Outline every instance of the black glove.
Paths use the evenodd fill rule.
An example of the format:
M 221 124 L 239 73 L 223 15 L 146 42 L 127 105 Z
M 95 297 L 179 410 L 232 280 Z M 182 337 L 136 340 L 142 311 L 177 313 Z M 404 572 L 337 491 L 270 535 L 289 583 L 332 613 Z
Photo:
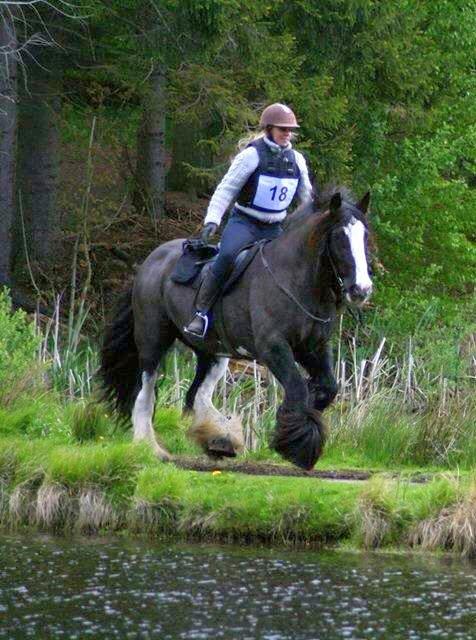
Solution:
M 200 238 L 204 244 L 208 244 L 209 240 L 216 232 L 218 228 L 217 224 L 212 222 L 208 222 L 203 228 L 200 235 Z

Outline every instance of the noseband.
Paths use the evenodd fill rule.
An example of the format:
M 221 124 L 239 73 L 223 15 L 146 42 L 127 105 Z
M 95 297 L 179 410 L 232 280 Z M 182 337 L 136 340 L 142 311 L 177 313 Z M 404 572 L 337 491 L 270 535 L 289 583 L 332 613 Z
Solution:
M 321 318 L 311 313 L 285 286 L 281 284 L 272 270 L 264 254 L 264 245 L 269 241 L 259 241 L 259 251 L 262 262 L 265 268 L 271 276 L 276 285 L 288 298 L 292 300 L 307 317 L 316 321 L 323 323 L 327 323 L 331 321 L 331 318 Z M 324 240 L 324 248 L 321 255 L 326 255 L 330 264 L 339 289 L 339 294 L 342 298 L 347 292 L 343 280 L 336 267 L 330 248 L 330 236 L 333 230 L 338 227 L 338 225 L 334 225 L 327 230 Z

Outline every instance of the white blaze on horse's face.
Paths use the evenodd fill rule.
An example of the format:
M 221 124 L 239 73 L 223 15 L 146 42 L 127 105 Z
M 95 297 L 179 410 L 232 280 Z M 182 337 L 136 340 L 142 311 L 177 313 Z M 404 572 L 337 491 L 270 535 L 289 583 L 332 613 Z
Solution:
M 372 289 L 372 283 L 369 275 L 365 247 L 365 236 L 366 230 L 364 224 L 352 216 L 351 220 L 344 228 L 344 232 L 348 239 L 352 256 L 354 261 L 355 273 L 355 280 L 351 287 L 346 291 L 346 297 L 349 302 L 361 304 L 367 300 L 371 293 Z

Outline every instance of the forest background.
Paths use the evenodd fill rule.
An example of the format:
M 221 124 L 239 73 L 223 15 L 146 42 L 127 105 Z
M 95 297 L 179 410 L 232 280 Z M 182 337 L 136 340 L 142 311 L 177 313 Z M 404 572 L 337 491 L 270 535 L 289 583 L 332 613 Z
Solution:
M 318 189 L 330 181 L 350 186 L 359 197 L 369 188 L 372 194 L 371 220 L 377 247 L 373 268 L 376 292 L 359 325 L 349 316 L 344 322 L 344 338 L 355 347 L 355 333 L 370 354 L 385 340 L 388 351 L 424 361 L 429 380 L 438 378 L 451 388 L 474 383 L 476 368 L 475 342 L 476 208 L 476 0 L 321 0 L 252 0 L 61 0 L 3 1 L 0 9 L 0 282 L 9 286 L 15 303 L 35 309 L 37 299 L 71 328 L 79 317 L 75 343 L 81 332 L 99 333 L 118 293 L 133 275 L 133 268 L 159 242 L 196 233 L 203 219 L 208 199 L 235 151 L 237 141 L 256 126 L 261 109 L 270 102 L 282 101 L 293 107 L 302 125 L 296 146 L 306 154 Z M 361 356 L 348 350 L 349 357 L 357 366 Z

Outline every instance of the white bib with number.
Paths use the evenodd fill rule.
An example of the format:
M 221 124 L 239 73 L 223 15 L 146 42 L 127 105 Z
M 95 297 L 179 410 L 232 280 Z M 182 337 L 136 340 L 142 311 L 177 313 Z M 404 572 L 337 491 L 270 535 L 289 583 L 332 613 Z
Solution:
M 296 192 L 299 182 L 298 178 L 279 178 L 267 175 L 260 175 L 252 205 L 268 211 L 283 211 L 290 205 Z

